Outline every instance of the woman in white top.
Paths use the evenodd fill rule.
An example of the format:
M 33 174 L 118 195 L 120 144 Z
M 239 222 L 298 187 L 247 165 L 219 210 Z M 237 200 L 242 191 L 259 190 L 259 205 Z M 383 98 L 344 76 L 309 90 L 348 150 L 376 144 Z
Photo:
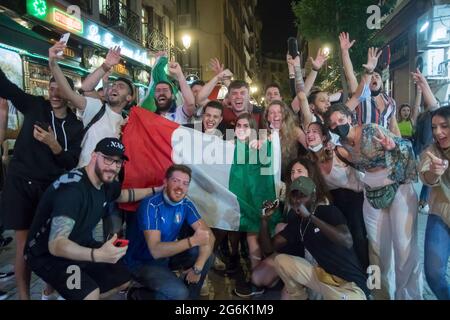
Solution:
M 363 189 L 363 185 L 360 179 L 363 174 L 350 166 L 343 156 L 347 152 L 344 148 L 330 144 L 330 135 L 327 129 L 322 123 L 317 122 L 313 122 L 308 125 L 306 136 L 306 143 L 308 148 L 311 152 L 309 154 L 310 159 L 317 163 L 330 193 L 333 198 L 333 204 L 341 210 L 347 219 L 348 226 L 353 238 L 354 248 L 358 258 L 364 271 L 369 266 L 368 243 L 363 214 L 363 204 L 364 200 Z

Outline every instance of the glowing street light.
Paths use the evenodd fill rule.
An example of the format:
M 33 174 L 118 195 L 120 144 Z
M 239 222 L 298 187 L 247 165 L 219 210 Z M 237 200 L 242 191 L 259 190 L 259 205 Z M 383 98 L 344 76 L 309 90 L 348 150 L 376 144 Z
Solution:
M 251 86 L 250 89 L 251 94 L 255 94 L 258 90 L 258 87 L 256 86 Z
M 329 55 L 330 53 L 330 49 L 327 45 L 325 48 L 324 46 L 323 52 L 325 55 Z
M 191 43 L 191 36 L 186 34 L 182 38 L 182 42 L 183 46 L 187 51 L 190 47 Z

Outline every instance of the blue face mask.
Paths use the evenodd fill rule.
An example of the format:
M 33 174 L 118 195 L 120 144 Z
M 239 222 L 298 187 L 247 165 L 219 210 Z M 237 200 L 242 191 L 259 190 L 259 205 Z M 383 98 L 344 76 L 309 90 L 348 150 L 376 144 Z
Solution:
M 348 124 L 342 125 L 340 125 L 333 129 L 330 129 L 330 131 L 336 134 L 342 139 L 346 138 L 349 132 L 350 128 L 350 124 L 346 123 Z

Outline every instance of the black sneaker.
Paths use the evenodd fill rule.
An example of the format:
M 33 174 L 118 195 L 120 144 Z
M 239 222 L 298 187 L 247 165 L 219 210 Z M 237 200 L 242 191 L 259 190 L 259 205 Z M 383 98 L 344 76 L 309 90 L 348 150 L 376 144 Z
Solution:
M 7 296 L 8 298 L 8 293 L 0 290 L 0 300 L 6 300 Z
M 250 298 L 254 296 L 261 295 L 266 291 L 263 287 L 258 287 L 251 283 L 247 283 L 243 286 L 241 286 L 234 289 L 234 293 L 238 296 L 242 298 Z
M 12 271 L 10 272 L 0 272 L 0 281 L 6 281 L 10 279 L 10 278 L 14 276 L 14 272 Z
M 11 237 L 5 237 L 7 238 L 0 237 L 0 248 L 6 247 L 6 246 L 12 242 L 13 238 Z

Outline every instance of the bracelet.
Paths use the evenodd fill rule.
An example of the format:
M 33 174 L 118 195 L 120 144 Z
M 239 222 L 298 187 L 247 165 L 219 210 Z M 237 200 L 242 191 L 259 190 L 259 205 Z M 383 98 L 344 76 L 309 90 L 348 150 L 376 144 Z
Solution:
M 91 261 L 95 263 L 96 262 L 94 256 L 94 250 L 96 249 L 92 248 L 91 251 Z
M 101 67 L 105 73 L 109 71 L 111 68 L 112 67 L 107 66 L 106 63 L 103 63 L 101 66 Z
M 187 239 L 189 247 L 190 248 L 192 248 L 192 244 L 190 240 L 190 237 L 187 238 Z
M 321 68 L 317 69 L 313 67 L 312 66 L 312 70 L 316 72 L 319 72 L 321 70 L 319 69 Z

